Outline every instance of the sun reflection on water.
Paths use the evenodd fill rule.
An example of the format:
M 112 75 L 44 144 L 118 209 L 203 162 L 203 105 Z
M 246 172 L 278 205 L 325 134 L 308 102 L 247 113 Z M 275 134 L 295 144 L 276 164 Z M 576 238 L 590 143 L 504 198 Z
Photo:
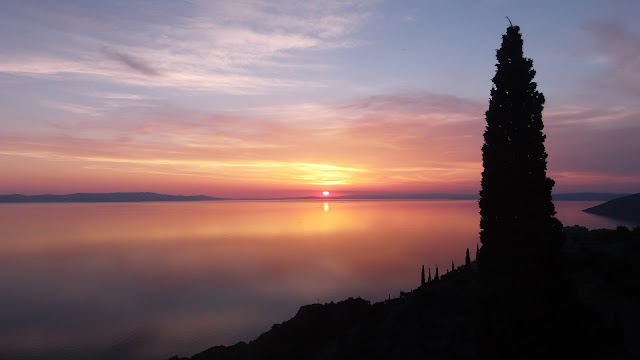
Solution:
M 324 212 L 328 212 L 329 210 L 329 204 L 328 202 L 324 202 L 324 207 L 323 205 Z

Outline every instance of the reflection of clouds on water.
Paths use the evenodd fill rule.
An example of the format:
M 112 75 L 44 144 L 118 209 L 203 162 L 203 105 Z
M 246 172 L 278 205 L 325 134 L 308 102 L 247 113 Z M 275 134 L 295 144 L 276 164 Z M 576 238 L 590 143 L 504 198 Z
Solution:
M 424 264 L 433 271 L 436 264 L 464 262 L 465 248 L 474 249 L 478 241 L 479 217 L 477 201 L 334 201 L 313 201 L 235 201 L 179 203 L 37 204 L 0 205 L 0 354 L 0 358 L 91 359 L 115 358 L 125 360 L 145 358 L 166 359 L 173 355 L 194 353 L 214 344 L 227 344 L 255 338 L 272 324 L 290 318 L 300 306 L 317 300 L 333 301 L 357 295 L 375 301 L 415 287 L 420 279 L 419 266 Z M 599 202 L 556 202 L 559 218 L 566 225 L 615 228 L 620 223 L 580 211 Z

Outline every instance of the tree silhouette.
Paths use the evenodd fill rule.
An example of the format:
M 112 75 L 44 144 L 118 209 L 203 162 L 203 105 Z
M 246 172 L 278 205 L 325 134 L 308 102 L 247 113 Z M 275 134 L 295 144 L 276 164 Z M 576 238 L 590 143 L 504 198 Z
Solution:
M 630 229 L 625 226 L 621 225 L 619 225 L 618 227 L 617 225 L 616 231 L 621 233 L 625 233 L 625 234 L 630 232 Z
M 469 248 L 466 249 L 465 262 L 465 267 L 469 267 L 471 262 Z
M 424 265 L 422 265 L 421 276 L 421 286 L 424 286 L 425 284 L 425 269 Z
M 497 51 L 497 68 L 493 81 L 482 150 L 483 167 L 480 196 L 480 236 L 482 247 L 477 253 L 483 294 L 479 302 L 479 344 L 483 358 L 548 358 L 560 344 L 558 326 L 550 326 L 559 316 L 560 283 L 556 281 L 559 253 L 563 236 L 561 223 L 557 218 L 550 194 L 555 182 L 546 176 L 547 158 L 544 141 L 542 114 L 545 98 L 537 89 L 532 60 L 523 56 L 523 42 L 519 27 L 510 24 L 502 38 L 502 45 Z
M 552 269 L 561 245 L 562 235 L 562 225 L 557 218 L 550 194 L 555 181 L 546 176 L 547 156 L 544 144 L 542 113 L 545 99 L 533 79 L 536 73 L 532 66 L 532 60 L 523 56 L 523 41 L 518 26 L 509 26 L 502 38 L 502 47 L 496 51 L 498 62 L 486 118 L 487 125 L 484 133 L 482 187 L 480 194 L 480 236 L 483 247 L 480 253 L 480 270 L 492 276 L 534 274 L 533 269 L 541 268 Z
M 430 269 L 429 267 L 428 272 L 428 277 L 427 282 L 431 282 L 432 280 Z
M 434 281 L 435 280 L 439 280 L 439 275 L 438 266 L 436 266 L 435 271 Z

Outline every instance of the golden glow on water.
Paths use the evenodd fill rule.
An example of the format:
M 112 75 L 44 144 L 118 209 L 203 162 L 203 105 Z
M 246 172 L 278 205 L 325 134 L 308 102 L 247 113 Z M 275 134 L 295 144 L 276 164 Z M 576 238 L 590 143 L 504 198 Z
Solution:
M 466 247 L 475 249 L 478 237 L 478 210 L 476 201 L 275 201 L 222 201 L 185 203 L 39 204 L 0 205 L 0 299 L 0 319 L 24 319 L 3 326 L 4 336 L 0 336 L 0 349 L 40 348 L 46 355 L 46 348 L 59 349 L 73 343 L 100 349 L 121 342 L 126 333 L 143 331 L 149 338 L 147 351 L 157 351 L 160 346 L 172 346 L 187 355 L 215 344 L 228 344 L 253 338 L 273 324 L 290 318 L 301 305 L 317 301 L 335 301 L 356 295 L 375 301 L 418 286 L 420 265 L 433 268 L 437 264 L 462 264 Z M 573 208 L 566 212 L 561 206 L 558 211 L 561 219 L 584 224 L 584 216 L 592 216 Z M 33 319 L 32 313 L 45 314 L 50 321 Z M 153 353 L 149 358 L 163 358 L 162 354 Z M 87 328 L 101 330 L 87 332 Z

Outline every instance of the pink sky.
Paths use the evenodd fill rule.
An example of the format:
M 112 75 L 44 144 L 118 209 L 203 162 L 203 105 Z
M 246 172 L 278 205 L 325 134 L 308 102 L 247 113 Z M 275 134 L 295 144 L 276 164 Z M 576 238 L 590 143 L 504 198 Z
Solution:
M 568 4 L 536 4 L 537 13 L 515 1 L 486 1 L 468 2 L 468 14 L 451 5 L 416 2 L 361 1 L 304 3 L 248 1 L 231 4 L 157 2 L 154 8 L 135 2 L 79 5 L 63 1 L 56 6 L 30 1 L 12 3 L 3 11 L 0 54 L 0 164 L 2 171 L 0 193 L 53 193 L 135 191 L 239 197 L 305 196 L 328 190 L 337 195 L 353 192 L 436 192 L 477 193 L 480 181 L 482 136 L 497 48 L 507 23 L 494 12 L 507 13 L 523 30 L 526 55 L 533 58 L 540 89 L 548 99 L 544 115 L 550 176 L 555 179 L 557 192 L 587 191 L 638 192 L 640 180 L 640 88 L 640 30 L 629 14 L 640 12 L 637 3 L 623 0 Z

